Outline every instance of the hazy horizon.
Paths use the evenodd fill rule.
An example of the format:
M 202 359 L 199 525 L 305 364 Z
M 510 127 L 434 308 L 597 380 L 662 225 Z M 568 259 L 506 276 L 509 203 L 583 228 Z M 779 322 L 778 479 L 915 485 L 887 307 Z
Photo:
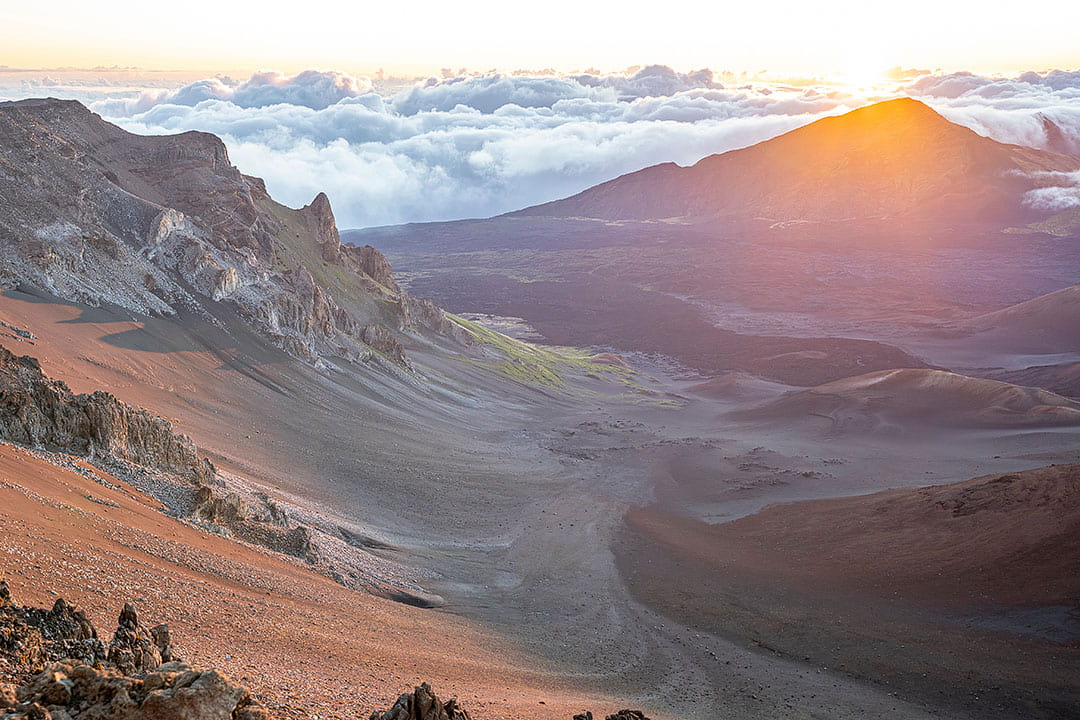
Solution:
M 485 217 L 564 197 L 619 175 L 662 162 L 690 165 L 705 156 L 754 144 L 823 117 L 891 97 L 910 96 L 927 103 L 949 119 L 999 141 L 1045 148 L 1049 142 L 1043 117 L 1058 125 L 1067 141 L 1080 146 L 1080 70 L 1030 71 L 1002 76 L 896 67 L 865 84 L 811 77 L 782 78 L 702 69 L 687 72 L 650 64 L 611 73 L 444 72 L 428 77 L 360 76 L 339 71 L 259 72 L 246 77 L 177 75 L 151 76 L 136 71 L 47 73 L 0 69 L 0 99 L 51 96 L 80 100 L 107 119 L 135 133 L 164 134 L 201 129 L 223 138 L 233 160 L 244 172 L 264 178 L 271 193 L 292 207 L 304 206 L 320 191 L 328 193 L 342 228 Z

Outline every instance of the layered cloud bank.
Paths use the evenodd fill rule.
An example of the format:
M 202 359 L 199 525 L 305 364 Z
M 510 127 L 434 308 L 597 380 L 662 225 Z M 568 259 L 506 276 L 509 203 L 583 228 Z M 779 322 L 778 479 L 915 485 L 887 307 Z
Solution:
M 684 74 L 661 65 L 620 73 L 447 75 L 438 79 L 397 84 L 334 72 L 308 71 L 293 76 L 261 71 L 243 81 L 215 78 L 169 87 L 91 97 L 94 110 L 135 132 L 164 133 L 196 129 L 222 135 L 236 164 L 248 173 L 264 177 L 273 195 L 294 206 L 306 203 L 321 189 L 330 194 L 341 226 L 350 227 L 492 215 L 565 196 L 629 171 L 668 160 L 687 165 L 709 154 L 753 144 L 822 117 L 902 93 L 924 100 L 953 120 L 1000 141 L 1080 154 L 1080 72 L 1027 73 L 1010 79 L 904 70 L 893 74 L 895 83 L 864 92 L 813 81 L 767 82 L 703 70 Z M 1062 209 L 1080 204 L 1078 179 L 1069 177 L 1028 200 L 1035 208 Z
M 377 93 L 370 82 L 334 73 L 307 72 L 292 77 L 262 72 L 241 83 L 208 79 L 171 91 L 146 92 L 135 98 L 96 102 L 93 109 L 133 131 L 159 133 L 198 129 L 223 136 L 235 163 L 246 172 L 264 177 L 273 195 L 292 205 L 306 203 L 319 189 L 329 193 L 342 226 L 347 227 L 492 215 L 568 195 L 628 171 L 664 161 L 691 163 L 711 153 L 748 145 L 789 130 L 816 117 L 863 103 L 862 99 L 836 89 L 751 85 L 729 89 L 710 71 L 682 74 L 665 67 L 649 67 L 630 74 L 524 75 L 491 74 L 428 80 L 392 93 Z

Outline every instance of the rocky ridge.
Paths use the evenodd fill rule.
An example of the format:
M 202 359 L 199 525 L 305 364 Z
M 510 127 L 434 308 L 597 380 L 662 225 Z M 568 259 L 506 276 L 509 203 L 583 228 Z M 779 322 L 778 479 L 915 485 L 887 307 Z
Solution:
M 28 356 L 17 356 L 0 346 L 0 437 L 26 446 L 52 448 L 91 458 L 105 456 L 179 475 L 195 483 L 213 482 L 216 471 L 210 462 L 198 456 L 195 446 L 187 436 L 175 434 L 169 422 L 146 411 L 133 408 L 106 392 L 74 395 L 64 383 L 45 377 L 37 360 Z
M 386 359 L 400 366 L 408 366 L 399 335 L 433 330 L 446 319 L 415 323 L 416 314 L 440 316 L 442 311 L 400 292 L 386 258 L 375 248 L 342 246 L 329 200 L 323 192 L 299 211 L 274 203 L 260 179 L 247 176 L 231 165 L 223 142 L 211 134 L 195 132 L 152 137 L 131 134 L 104 121 L 77 102 L 46 99 L 0 103 L 0 287 L 33 289 L 69 301 L 95 306 L 110 304 L 139 313 L 172 316 L 190 312 L 215 322 L 224 305 L 289 354 L 318 365 L 324 355 L 362 361 Z
M 144 410 L 132 408 L 105 391 L 76 395 L 62 382 L 45 377 L 36 358 L 15 355 L 0 346 L 0 439 L 60 456 L 48 458 L 55 463 L 68 456 L 83 457 L 155 497 L 164 504 L 167 513 L 206 530 L 293 557 L 347 587 L 430 606 L 439 599 L 426 596 L 415 580 L 402 568 L 355 547 L 342 529 L 329 525 L 298 507 L 284 504 L 229 473 L 219 473 L 186 436 L 175 433 L 171 423 Z

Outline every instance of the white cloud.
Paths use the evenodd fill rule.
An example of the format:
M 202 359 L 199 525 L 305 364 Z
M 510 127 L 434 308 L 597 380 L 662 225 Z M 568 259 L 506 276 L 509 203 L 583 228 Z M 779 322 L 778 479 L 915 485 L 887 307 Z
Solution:
M 225 78 L 198 81 L 174 91 L 152 90 L 133 98 L 97 102 L 94 109 L 132 131 L 163 134 L 195 129 L 217 133 L 227 142 L 234 163 L 247 173 L 264 177 L 274 196 L 291 205 L 304 204 L 321 189 L 329 194 L 342 227 L 492 215 L 568 195 L 626 172 L 660 162 L 692 163 L 704 156 L 764 140 L 827 114 L 865 103 L 864 99 L 835 90 L 756 84 L 729 91 L 707 70 L 683 74 L 659 65 L 621 74 L 532 75 L 499 73 L 425 80 L 391 95 L 377 95 L 370 81 L 327 72 L 307 72 L 292 76 L 262 72 L 242 83 Z
M 914 97 L 927 101 L 951 120 L 967 126 L 982 134 L 1002 142 L 1027 145 L 1041 149 L 1080 154 L 1080 71 L 1072 72 L 1053 70 L 1045 73 L 1027 72 L 1014 77 L 986 77 L 968 73 L 924 76 L 906 87 L 905 91 Z
M 1074 173 L 1041 173 L 1039 179 L 1047 183 L 1044 187 L 1037 188 L 1026 193 L 1024 199 L 1025 204 L 1038 211 L 1059 212 L 1080 206 L 1080 172 Z

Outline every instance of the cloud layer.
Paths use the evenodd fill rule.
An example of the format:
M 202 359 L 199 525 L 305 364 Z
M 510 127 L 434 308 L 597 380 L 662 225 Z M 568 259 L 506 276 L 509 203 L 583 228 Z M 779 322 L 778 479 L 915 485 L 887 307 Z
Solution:
M 950 119 L 998 140 L 1080 155 L 1080 72 L 1055 71 L 1000 77 L 894 69 L 893 84 L 868 94 L 813 80 L 763 81 L 703 70 L 684 74 L 662 65 L 620 73 L 492 73 L 403 82 L 359 78 L 333 71 L 307 71 L 293 76 L 262 71 L 243 81 L 220 77 L 142 90 L 89 95 L 94 110 L 134 132 L 167 133 L 196 129 L 217 133 L 227 142 L 233 162 L 247 173 L 263 177 L 276 198 L 295 207 L 308 202 L 319 190 L 329 193 L 342 228 L 492 215 L 565 196 L 623 173 L 663 161 L 691 164 L 705 155 L 750 145 L 819 118 L 902 93 L 928 102 Z M 1080 205 L 1076 179 L 1068 176 L 1026 198 L 1034 208 L 1053 209 Z
M 621 74 L 525 75 L 496 73 L 425 80 L 392 93 L 376 93 L 371 82 L 334 73 L 309 71 L 292 77 L 262 72 L 241 83 L 226 79 L 203 80 L 175 90 L 153 90 L 133 98 L 99 101 L 92 107 L 108 118 L 136 132 L 163 133 L 199 129 L 223 136 L 233 160 L 243 171 L 265 178 L 271 192 L 283 202 L 300 206 L 322 189 L 330 196 L 342 228 L 492 215 L 565 196 L 628 171 L 661 162 L 691 163 L 706 155 L 759 142 L 827 114 L 862 104 L 865 100 L 836 89 L 752 84 L 729 88 L 709 70 L 681 74 L 661 65 Z
M 1027 72 L 1014 77 L 986 77 L 964 72 L 941 75 L 925 75 L 904 88 L 905 93 L 929 103 L 950 119 L 1000 141 L 1080 155 L 1080 71 L 1072 72 L 1053 70 L 1045 73 Z

